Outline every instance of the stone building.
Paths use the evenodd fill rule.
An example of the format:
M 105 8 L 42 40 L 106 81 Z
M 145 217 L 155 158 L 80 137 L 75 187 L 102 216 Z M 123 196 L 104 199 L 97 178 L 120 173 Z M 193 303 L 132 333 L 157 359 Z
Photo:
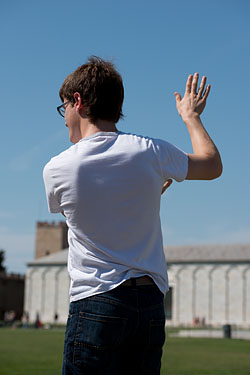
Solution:
M 35 321 L 37 313 L 43 322 L 53 322 L 56 314 L 58 316 L 57 322 L 65 323 L 69 302 L 68 289 L 69 291 L 69 279 L 66 266 L 67 261 L 62 250 L 68 247 L 68 242 L 67 238 L 68 230 L 66 223 L 61 221 L 57 224 L 54 222 L 37 222 L 35 245 L 35 260 L 28 264 L 28 269 L 26 275 L 24 305 L 24 311 L 29 313 L 30 320 Z
M 236 324 L 242 327 L 250 327 L 250 244 L 232 245 L 182 246 L 169 246 L 165 248 L 168 269 L 170 289 L 166 296 L 165 301 L 167 325 L 190 325 L 199 322 L 213 326 L 220 326 L 224 324 Z M 58 323 L 65 323 L 68 315 L 69 296 L 68 292 L 70 283 L 67 271 L 67 262 L 68 248 L 37 259 L 29 263 L 26 275 L 25 296 L 25 311 L 29 311 L 30 319 L 34 321 L 37 311 L 42 322 L 53 322 L 55 314 L 58 314 Z
M 55 222 L 47 223 L 49 222 L 37 222 L 36 236 L 35 251 L 35 259 L 49 255 L 57 252 L 63 249 L 68 247 L 68 242 L 67 238 L 68 230 L 67 226 L 65 222 L 60 221 L 57 225 Z
M 220 326 L 223 324 L 234 324 L 244 327 L 250 327 L 250 244 L 239 245 L 219 245 L 167 247 L 165 251 L 168 267 L 170 291 L 167 295 L 168 306 L 167 307 L 167 325 L 189 325 L 200 322 L 213 326 Z
M 25 292 L 24 311 L 28 312 L 30 320 L 34 322 L 38 313 L 41 321 L 50 323 L 54 322 L 55 316 L 57 313 L 57 323 L 65 323 L 68 315 L 69 301 L 69 291 L 70 281 L 67 269 L 67 259 L 68 249 L 66 249 L 47 256 L 36 259 L 32 262 L 28 263 L 28 268 L 26 273 L 25 286 Z

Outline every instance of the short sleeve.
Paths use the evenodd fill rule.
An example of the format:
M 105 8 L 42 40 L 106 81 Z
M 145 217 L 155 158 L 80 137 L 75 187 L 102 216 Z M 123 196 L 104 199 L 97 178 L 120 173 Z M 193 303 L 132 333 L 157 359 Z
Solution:
M 155 139 L 154 142 L 155 150 L 160 166 L 161 173 L 164 180 L 172 178 L 178 182 L 185 180 L 188 172 L 188 155 L 183 151 L 174 145 L 168 142 L 161 140 Z
M 45 187 L 46 194 L 49 212 L 54 213 L 60 213 L 62 210 L 58 201 L 55 190 L 55 182 L 52 176 L 50 167 L 48 162 L 43 171 L 43 176 Z

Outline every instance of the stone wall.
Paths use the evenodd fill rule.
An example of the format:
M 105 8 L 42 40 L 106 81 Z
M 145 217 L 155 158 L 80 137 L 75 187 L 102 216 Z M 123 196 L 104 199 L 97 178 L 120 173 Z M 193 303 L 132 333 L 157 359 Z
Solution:
M 213 326 L 220 326 L 224 324 L 234 324 L 244 327 L 250 327 L 250 264 L 187 264 L 183 265 L 179 265 L 170 265 L 168 269 L 169 275 L 169 282 L 172 289 L 172 320 L 166 322 L 170 325 L 193 325 L 195 320 Z
M 176 326 L 180 325 L 193 326 L 195 321 L 208 325 L 220 327 L 225 324 L 235 324 L 240 327 L 250 328 L 250 264 L 243 264 L 232 263 L 230 264 L 216 263 L 200 264 L 173 264 L 168 266 L 169 279 L 169 283 L 172 289 L 172 296 L 171 300 L 172 310 L 171 318 L 167 320 L 167 324 Z M 35 321 L 37 312 L 39 314 L 40 320 L 44 323 L 48 322 L 53 323 L 55 314 L 58 313 L 58 323 L 66 323 L 69 305 L 69 290 L 70 282 L 66 265 L 37 265 L 28 267 L 26 277 L 25 300 L 25 311 L 29 312 L 31 322 Z
M 56 313 L 58 316 L 57 323 L 61 323 L 65 324 L 67 319 L 69 306 L 69 288 L 70 282 L 66 266 L 35 266 L 33 267 L 29 267 L 26 275 L 25 298 L 25 309 L 29 314 L 30 322 L 34 322 L 38 312 L 41 323 L 53 323 L 55 315 Z

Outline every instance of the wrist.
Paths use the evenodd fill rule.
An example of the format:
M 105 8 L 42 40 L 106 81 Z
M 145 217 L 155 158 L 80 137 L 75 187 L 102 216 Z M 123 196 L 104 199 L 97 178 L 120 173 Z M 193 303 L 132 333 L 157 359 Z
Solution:
M 188 113 L 182 116 L 182 118 L 184 122 L 187 126 L 190 125 L 194 124 L 201 123 L 201 119 L 199 114 L 195 112 L 190 112 L 192 113 Z

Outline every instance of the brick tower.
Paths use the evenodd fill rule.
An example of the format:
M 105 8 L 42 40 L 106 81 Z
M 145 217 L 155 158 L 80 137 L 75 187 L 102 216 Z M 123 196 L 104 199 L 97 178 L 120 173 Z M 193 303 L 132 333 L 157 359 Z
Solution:
M 68 228 L 65 222 L 60 222 L 57 224 L 54 222 L 49 223 L 47 222 L 37 222 L 36 238 L 35 249 L 35 259 L 48 255 L 55 253 L 68 247 L 68 243 L 67 238 Z

